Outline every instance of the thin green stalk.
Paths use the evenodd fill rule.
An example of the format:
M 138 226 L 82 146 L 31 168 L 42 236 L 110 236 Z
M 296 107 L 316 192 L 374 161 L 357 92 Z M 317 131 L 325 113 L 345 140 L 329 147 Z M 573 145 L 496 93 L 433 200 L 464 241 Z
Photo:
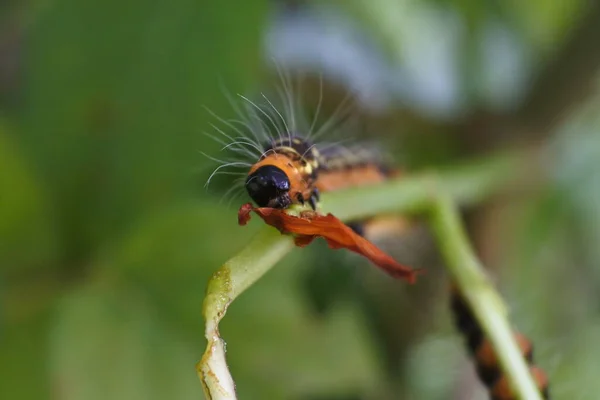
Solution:
M 466 299 L 473 304 L 481 303 L 481 295 L 486 308 L 477 308 L 476 316 L 481 319 L 484 329 L 494 334 L 492 343 L 498 348 L 502 357 L 509 357 L 510 362 L 503 362 L 503 366 L 509 369 L 516 365 L 518 370 L 511 370 L 509 376 L 523 388 L 530 386 L 523 382 L 530 379 L 527 369 L 524 375 L 519 363 L 514 360 L 521 356 L 514 353 L 515 344 L 512 336 L 507 334 L 508 325 L 502 307 L 502 303 L 489 284 L 480 278 L 484 274 L 466 243 L 456 216 L 436 202 L 440 195 L 458 204 L 471 204 L 477 202 L 504 187 L 508 182 L 523 178 L 523 158 L 513 154 L 504 154 L 471 163 L 445 172 L 416 174 L 382 184 L 325 194 L 321 203 L 322 211 L 332 213 L 342 220 L 356 219 L 391 212 L 407 214 L 428 211 L 434 205 L 434 219 L 440 242 L 448 257 L 448 264 L 454 274 L 463 269 L 468 270 L 456 280 L 461 290 L 468 288 Z M 208 400 L 236 399 L 235 388 L 225 360 L 224 341 L 219 337 L 218 325 L 232 301 L 279 261 L 294 246 L 291 237 L 282 235 L 272 227 L 265 226 L 248 246 L 228 261 L 215 272 L 209 282 L 203 308 L 206 325 L 205 335 L 208 341 L 206 351 L 196 367 Z M 493 332 L 497 325 L 501 326 L 500 336 Z M 510 350 L 507 356 L 502 353 L 507 346 Z M 525 397 L 534 400 L 540 397 Z M 485 288 L 478 291 L 472 288 Z M 493 315 L 485 316 L 488 311 Z M 534 393 L 529 390 L 524 393 Z
M 204 354 L 196 369 L 202 383 L 206 397 L 211 400 L 236 399 L 235 386 L 225 360 L 225 343 L 219 336 L 218 324 L 224 316 L 228 307 L 234 299 L 255 282 L 293 248 L 293 239 L 289 236 L 284 236 L 270 226 L 265 226 L 243 250 L 224 264 L 214 273 L 209 281 L 203 305 L 203 315 L 206 321 L 205 330 L 205 336 L 207 340 L 207 346 Z
M 530 374 L 529 369 L 513 336 L 507 317 L 506 307 L 485 273 L 484 269 L 474 254 L 462 225 L 457 208 L 450 198 L 441 194 L 433 203 L 431 209 L 431 223 L 449 271 L 452 276 L 453 280 L 468 303 L 486 335 L 491 342 L 499 358 L 500 364 L 510 381 L 515 394 L 522 400 L 541 400 L 542 398 Z

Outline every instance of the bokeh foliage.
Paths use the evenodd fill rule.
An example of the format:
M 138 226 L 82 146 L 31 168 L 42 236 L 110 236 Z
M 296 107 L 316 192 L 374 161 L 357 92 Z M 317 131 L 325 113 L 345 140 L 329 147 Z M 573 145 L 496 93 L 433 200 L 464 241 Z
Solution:
M 218 154 L 218 144 L 202 135 L 213 119 L 203 106 L 226 118 L 234 115 L 223 91 L 247 93 L 261 86 L 264 62 L 263 33 L 274 10 L 272 2 L 252 0 L 238 2 L 176 1 L 57 0 L 42 2 L 7 2 L 0 5 L 0 398 L 65 399 L 201 398 L 202 392 L 193 367 L 204 347 L 200 309 L 207 279 L 219 265 L 244 245 L 255 229 L 237 227 L 234 208 L 218 203 L 222 193 L 201 188 L 213 164 L 198 152 Z M 222 325 L 231 368 L 242 399 L 343 399 L 380 398 L 447 399 L 470 372 L 460 342 L 450 327 L 441 278 L 411 289 L 369 270 L 356 259 L 320 248 L 296 252 L 235 302 Z M 537 342 L 539 363 L 549 371 L 556 399 L 591 399 L 600 389 L 595 373 L 600 351 L 598 314 L 600 197 L 598 96 L 571 108 L 565 124 L 548 123 L 544 141 L 550 150 L 542 184 L 518 198 L 498 199 L 471 228 L 486 264 L 492 266 L 512 308 L 516 324 Z M 461 49 L 447 64 L 456 64 L 456 80 L 466 106 L 443 122 L 403 104 L 372 123 L 386 128 L 364 134 L 390 144 L 393 154 L 419 166 L 443 162 L 450 163 L 469 155 L 471 137 L 457 134 L 472 118 L 480 132 L 497 127 L 478 113 L 492 103 L 485 78 L 491 64 L 482 61 L 487 23 L 499 21 L 527 55 L 521 84 L 506 110 L 519 109 L 534 79 L 578 27 L 586 13 L 582 2 L 504 2 L 354 0 L 343 5 L 365 32 L 380 41 L 388 59 L 402 63 L 426 40 L 445 34 L 431 28 L 442 12 L 450 10 L 466 28 L 460 33 Z M 435 255 L 421 234 L 400 246 L 417 263 L 435 266 Z M 14 56 L 19 60 L 17 72 L 5 79 L 3 65 Z M 400 135 L 405 148 L 397 151 Z M 597 91 L 596 80 L 587 85 Z

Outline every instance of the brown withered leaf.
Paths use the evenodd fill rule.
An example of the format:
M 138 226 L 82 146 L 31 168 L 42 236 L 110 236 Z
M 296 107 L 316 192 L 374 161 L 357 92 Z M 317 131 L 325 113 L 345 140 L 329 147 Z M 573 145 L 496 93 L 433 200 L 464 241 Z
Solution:
M 411 268 L 399 263 L 375 245 L 355 232 L 348 226 L 331 214 L 323 215 L 308 211 L 302 213 L 299 217 L 287 214 L 284 210 L 266 207 L 256 208 L 250 203 L 242 205 L 238 213 L 238 221 L 240 225 L 245 225 L 250 219 L 250 214 L 253 210 L 257 214 L 268 224 L 276 228 L 282 233 L 290 233 L 295 235 L 295 244 L 300 247 L 308 246 L 316 237 L 323 237 L 327 242 L 330 248 L 335 249 L 344 248 L 364 256 L 376 265 L 395 278 L 402 278 L 414 284 L 417 275 L 421 270 Z

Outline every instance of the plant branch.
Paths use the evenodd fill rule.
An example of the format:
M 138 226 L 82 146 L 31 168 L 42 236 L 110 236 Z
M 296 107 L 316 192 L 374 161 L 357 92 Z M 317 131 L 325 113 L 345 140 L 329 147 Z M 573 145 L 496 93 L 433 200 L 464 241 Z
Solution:
M 475 256 L 459 217 L 459 211 L 451 200 L 447 196 L 441 195 L 431 205 L 431 223 L 446 263 L 447 268 L 459 290 L 465 298 L 486 335 L 494 347 L 502 368 L 507 375 L 514 391 L 520 399 L 535 400 L 541 400 L 542 398 L 530 374 L 529 369 L 514 338 L 507 317 L 506 307 L 485 273 L 483 267 Z
M 509 183 L 514 184 L 518 181 L 528 179 L 527 174 L 523 174 L 527 162 L 531 155 L 514 152 L 496 154 L 475 160 L 447 170 L 416 173 L 373 186 L 355 188 L 324 194 L 320 205 L 323 212 L 330 212 L 342 220 L 348 221 L 388 213 L 416 214 L 427 210 L 433 197 L 440 193 L 445 194 L 461 205 L 475 204 L 506 187 Z
M 224 264 L 213 274 L 209 281 L 203 305 L 203 315 L 206 321 L 205 334 L 208 343 L 204 354 L 196 368 L 204 389 L 206 397 L 211 400 L 236 398 L 234 382 L 229 372 L 225 359 L 225 344 L 219 334 L 218 325 L 232 301 L 270 269 L 293 248 L 293 239 L 289 236 L 284 236 L 269 226 L 264 226 L 251 242 L 239 253 Z
M 467 300 L 477 306 L 476 314 L 487 332 L 494 334 L 492 342 L 502 354 L 503 366 L 509 368 L 518 367 L 509 374 L 524 389 L 528 385 L 516 379 L 517 375 L 523 380 L 530 380 L 527 369 L 524 375 L 514 353 L 515 344 L 505 318 L 502 303 L 492 288 L 487 282 L 479 264 L 473 256 L 455 212 L 448 204 L 473 204 L 502 189 L 510 182 L 523 179 L 526 174 L 521 173 L 529 159 L 522 154 L 507 153 L 472 162 L 464 166 L 436 173 L 431 172 L 412 175 L 389 181 L 383 184 L 324 194 L 322 200 L 323 212 L 333 212 L 341 220 L 353 220 L 390 212 L 409 214 L 433 210 L 433 221 L 451 272 L 456 275 L 459 288 L 465 291 Z M 219 334 L 218 325 L 232 301 L 270 269 L 294 247 L 292 237 L 281 234 L 270 226 L 265 226 L 249 245 L 219 268 L 210 279 L 203 308 L 206 325 L 205 335 L 208 341 L 206 351 L 196 367 L 208 400 L 236 399 L 235 387 L 225 361 L 224 343 Z M 500 334 L 492 332 L 500 326 Z M 502 353 L 506 348 L 510 349 L 508 355 Z M 440 201 L 440 196 L 448 200 Z M 539 397 L 526 397 L 533 400 Z

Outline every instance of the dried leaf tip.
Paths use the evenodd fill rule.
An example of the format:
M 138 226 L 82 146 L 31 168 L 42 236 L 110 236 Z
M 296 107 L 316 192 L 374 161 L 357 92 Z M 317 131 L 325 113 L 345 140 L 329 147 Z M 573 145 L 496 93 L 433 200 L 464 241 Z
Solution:
M 345 248 L 363 256 L 395 278 L 405 279 L 410 283 L 414 283 L 418 274 L 423 272 L 422 270 L 414 269 L 399 263 L 386 253 L 380 249 L 374 244 L 358 234 L 348 226 L 331 214 L 321 215 L 315 212 L 303 212 L 299 217 L 287 214 L 284 210 L 266 207 L 256 208 L 249 202 L 240 207 L 238 214 L 238 221 L 240 225 L 245 225 L 250 219 L 250 213 L 254 210 L 267 224 L 276 228 L 282 233 L 290 233 L 295 235 L 295 244 L 299 247 L 308 246 L 316 237 L 323 237 L 327 242 L 330 248 L 335 249 Z

